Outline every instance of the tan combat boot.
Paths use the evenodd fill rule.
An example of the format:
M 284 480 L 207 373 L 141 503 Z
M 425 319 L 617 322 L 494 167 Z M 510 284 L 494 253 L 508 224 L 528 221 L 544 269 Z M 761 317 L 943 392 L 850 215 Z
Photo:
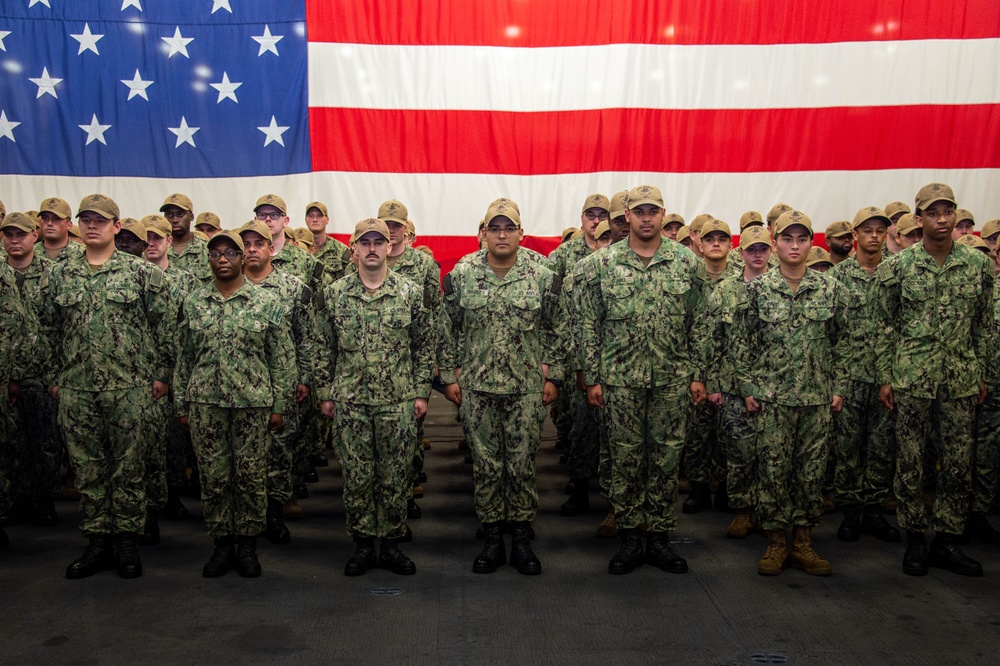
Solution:
M 734 539 L 741 539 L 746 538 L 752 529 L 753 525 L 749 509 L 740 509 L 731 522 L 726 531 L 727 538 Z
M 832 567 L 830 563 L 818 555 L 813 549 L 811 539 L 812 528 L 807 526 L 796 526 L 793 530 L 793 539 L 788 561 L 789 565 L 798 568 L 811 575 L 824 576 L 832 575 Z
M 600 539 L 609 539 L 616 538 L 619 534 L 616 522 L 615 515 L 613 510 L 609 510 L 609 512 L 602 522 L 598 525 L 596 536 Z
M 758 574 L 768 576 L 775 576 L 781 573 L 788 557 L 788 547 L 786 541 L 786 536 L 784 530 L 776 530 L 772 531 L 766 531 L 768 542 L 768 547 L 758 565 Z

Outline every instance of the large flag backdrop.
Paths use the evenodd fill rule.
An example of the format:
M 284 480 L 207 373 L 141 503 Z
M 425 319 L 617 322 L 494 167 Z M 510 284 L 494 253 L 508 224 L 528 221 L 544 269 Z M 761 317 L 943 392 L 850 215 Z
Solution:
M 472 235 L 489 202 L 502 195 L 518 200 L 532 245 L 545 249 L 562 228 L 578 222 L 580 205 L 587 193 L 612 193 L 643 182 L 661 186 L 669 209 L 690 218 L 704 211 L 735 224 L 742 212 L 784 201 L 809 213 L 820 229 L 867 204 L 911 199 L 919 186 L 934 179 L 950 183 L 980 222 L 1000 214 L 1000 2 L 993 0 L 542 0 L 76 0 L 5 0 L 0 11 L 0 197 L 10 210 L 35 208 L 43 197 L 58 195 L 72 201 L 97 190 L 115 197 L 126 216 L 147 215 L 175 190 L 190 194 L 198 211 L 213 210 L 232 228 L 249 218 L 255 198 L 270 191 L 285 196 L 294 224 L 301 224 L 306 203 L 318 198 L 330 206 L 332 232 L 345 233 L 390 197 L 405 202 L 421 236 L 446 267 L 475 245 Z

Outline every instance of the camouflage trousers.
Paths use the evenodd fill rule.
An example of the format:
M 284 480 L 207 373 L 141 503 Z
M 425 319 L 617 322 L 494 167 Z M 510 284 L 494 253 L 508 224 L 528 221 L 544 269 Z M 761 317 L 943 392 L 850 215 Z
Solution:
M 234 536 L 256 536 L 264 529 L 267 499 L 266 481 L 268 449 L 271 445 L 271 435 L 267 427 L 271 408 L 230 408 L 198 403 L 189 403 L 188 413 L 191 436 L 201 475 L 202 508 L 209 535 L 213 537 Z
M 364 537 L 400 538 L 405 534 L 407 513 L 407 499 L 410 495 L 412 483 L 411 468 L 412 443 L 416 432 L 416 422 L 412 400 L 401 403 L 375 406 L 336 403 L 334 423 L 341 445 L 338 453 L 343 471 L 343 495 L 348 535 Z
M 13 464 L 10 473 L 12 497 L 20 499 L 51 498 L 59 494 L 59 474 L 62 457 L 62 440 L 57 421 L 58 405 L 42 382 L 22 382 L 20 398 L 16 407 L 18 425 L 17 432 L 11 440 Z
M 0 511 L 8 509 L 11 503 L 11 486 L 8 471 L 11 465 L 10 458 L 12 451 L 12 440 L 16 435 L 17 427 L 13 410 L 9 404 L 5 383 L 0 388 Z
M 614 510 L 618 528 L 637 528 L 644 523 L 651 532 L 667 532 L 676 529 L 675 504 L 678 496 L 679 468 L 689 415 L 690 396 L 686 388 L 665 387 L 653 389 L 639 389 L 603 386 L 605 421 L 609 439 L 610 473 L 608 500 Z
M 572 433 L 573 421 L 574 417 L 573 412 L 572 390 L 560 390 L 556 400 L 554 401 L 549 409 L 552 421 L 557 430 L 557 440 L 568 447 Z M 569 388 L 571 383 L 567 381 L 564 387 Z
M 941 468 L 937 478 L 937 492 L 930 522 L 931 530 L 957 535 L 963 532 L 969 508 L 972 483 L 973 445 L 973 425 L 976 402 L 976 396 L 946 400 L 917 398 L 902 392 L 895 392 L 896 411 L 895 420 L 898 455 L 894 488 L 898 504 L 897 519 L 901 528 L 908 530 L 921 531 L 927 528 L 928 522 L 923 500 L 923 470 L 924 450 L 929 434 L 940 447 Z
M 991 388 L 983 405 L 977 407 L 975 417 L 973 466 L 972 475 L 972 488 L 971 513 L 987 513 L 991 510 L 997 493 L 1000 462 L 1000 395 Z
M 573 424 L 568 445 L 567 460 L 571 479 L 589 478 L 597 471 L 599 464 L 599 455 L 601 444 L 600 427 L 600 410 L 592 407 L 587 402 L 586 393 L 578 391 L 574 386 L 566 385 L 567 392 L 572 393 L 574 413 Z
M 160 510 L 166 504 L 168 492 L 167 475 L 166 476 L 167 459 L 168 424 L 174 413 L 172 404 L 166 398 L 154 403 L 152 414 L 153 421 L 150 431 L 151 438 L 149 454 L 146 463 L 146 484 L 147 506 L 151 509 Z
M 463 390 L 461 412 L 473 460 L 474 498 L 477 515 L 481 523 L 533 521 L 537 513 L 538 499 L 536 485 L 535 458 L 540 442 L 541 422 L 545 415 L 541 393 L 515 394 L 494 394 L 469 390 Z
M 165 472 L 166 484 L 169 489 L 177 489 L 187 484 L 187 468 L 196 468 L 197 464 L 194 454 L 190 432 L 180 428 L 179 420 L 172 409 L 166 427 L 166 467 Z
M 719 413 L 720 426 L 719 431 L 720 443 L 727 466 L 726 480 L 729 506 L 734 509 L 750 509 L 756 504 L 756 486 L 757 466 L 759 458 L 758 445 L 758 428 L 760 421 L 748 413 L 743 397 L 727 393 L 723 395 L 723 403 Z
M 757 487 L 757 513 L 765 530 L 783 530 L 793 526 L 816 526 L 823 511 L 822 488 L 828 454 L 831 413 L 828 405 L 808 406 L 789 406 L 760 401 L 761 410 L 754 418 L 759 419 L 759 453 Z
M 150 447 L 150 429 L 155 420 L 151 386 L 141 385 L 126 389 L 95 392 L 74 390 L 63 387 L 59 390 L 58 422 L 66 442 L 70 462 L 75 473 L 76 487 L 80 494 L 80 526 L 84 536 L 108 534 L 140 534 L 144 531 L 147 505 L 146 494 L 146 462 Z
M 292 470 L 291 480 L 293 485 L 303 484 L 305 475 L 313 468 L 309 457 L 321 453 L 325 445 L 324 435 L 329 432 L 330 420 L 323 416 L 319 410 L 319 404 L 313 391 L 299 406 L 299 424 L 295 438 L 291 444 Z
M 719 433 L 719 410 L 706 400 L 697 405 L 689 404 L 690 413 L 682 461 L 684 475 L 690 482 L 708 483 L 713 479 L 724 480 L 726 468 Z
M 270 433 L 271 442 L 267 452 L 266 471 L 266 491 L 268 499 L 277 500 L 283 504 L 290 500 L 293 492 L 293 469 L 295 462 L 301 421 L 300 416 L 300 404 L 290 404 L 283 415 L 283 428 L 281 432 Z
M 833 416 L 835 424 L 834 454 L 836 458 L 836 466 L 834 488 L 841 504 L 854 505 L 881 505 L 888 495 L 892 483 L 896 454 L 895 431 L 892 412 L 884 408 L 879 400 L 879 385 L 852 381 L 848 394 L 844 396 L 843 410 Z

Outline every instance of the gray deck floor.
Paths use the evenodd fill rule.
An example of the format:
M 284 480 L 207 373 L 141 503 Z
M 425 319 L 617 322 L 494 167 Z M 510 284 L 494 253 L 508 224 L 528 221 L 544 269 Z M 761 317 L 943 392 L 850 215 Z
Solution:
M 523 577 L 507 566 L 492 575 L 473 575 L 471 565 L 478 549 L 470 467 L 456 446 L 460 434 L 451 405 L 435 394 L 426 430 L 434 448 L 427 452 L 424 518 L 410 522 L 416 538 L 403 548 L 417 564 L 418 575 L 404 578 L 379 569 L 359 578 L 344 578 L 342 567 L 354 549 L 345 532 L 339 479 L 334 466 L 322 470 L 303 505 L 307 519 L 289 524 L 294 539 L 290 546 L 259 545 L 264 576 L 248 581 L 232 573 L 221 579 L 205 580 L 199 573 L 212 548 L 200 519 L 162 523 L 163 543 L 142 549 L 145 574 L 129 582 L 110 572 L 74 582 L 64 579 L 64 568 L 83 549 L 72 502 L 56 503 L 63 521 L 56 528 L 11 527 L 12 549 L 0 553 L 0 664 L 274 663 L 597 664 L 640 663 L 701 664 L 787 663 L 792 664 L 990 664 L 1000 651 L 1000 549 L 975 544 L 966 551 L 983 562 L 987 576 L 972 580 L 935 569 L 925 578 L 904 577 L 900 569 L 903 546 L 867 539 L 852 545 L 834 540 L 839 517 L 829 515 L 816 533 L 816 549 L 833 562 L 834 576 L 818 579 L 792 569 L 773 579 L 756 575 L 756 563 L 766 544 L 761 536 L 729 542 L 723 532 L 731 516 L 715 510 L 681 518 L 676 550 L 689 561 L 690 574 L 674 576 L 646 566 L 619 578 L 605 573 L 618 542 L 595 540 L 594 531 L 607 507 L 593 491 L 591 514 L 567 519 L 558 515 L 566 473 L 553 446 L 550 423 L 538 459 L 540 506 L 534 546 L 544 566 L 541 577 Z M 184 500 L 197 513 L 197 502 Z

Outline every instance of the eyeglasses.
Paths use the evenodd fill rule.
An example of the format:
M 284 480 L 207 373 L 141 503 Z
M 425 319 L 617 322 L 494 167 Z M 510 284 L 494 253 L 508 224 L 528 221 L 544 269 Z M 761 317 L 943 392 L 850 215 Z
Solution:
M 208 255 L 210 260 L 218 262 L 223 256 L 230 262 L 234 261 L 237 257 L 242 255 L 243 253 L 239 251 L 230 249 L 223 252 L 211 251 Z
M 517 232 L 517 227 L 499 227 L 489 226 L 486 230 L 489 234 L 494 236 L 498 236 L 502 234 L 511 235 Z
M 273 220 L 277 220 L 284 216 L 283 212 L 277 211 L 271 212 L 258 212 L 256 215 L 256 219 L 261 221 L 269 219 Z
M 586 211 L 584 214 L 588 220 L 592 221 L 596 219 L 604 221 L 609 219 L 609 214 L 606 212 L 593 213 L 595 212 Z

